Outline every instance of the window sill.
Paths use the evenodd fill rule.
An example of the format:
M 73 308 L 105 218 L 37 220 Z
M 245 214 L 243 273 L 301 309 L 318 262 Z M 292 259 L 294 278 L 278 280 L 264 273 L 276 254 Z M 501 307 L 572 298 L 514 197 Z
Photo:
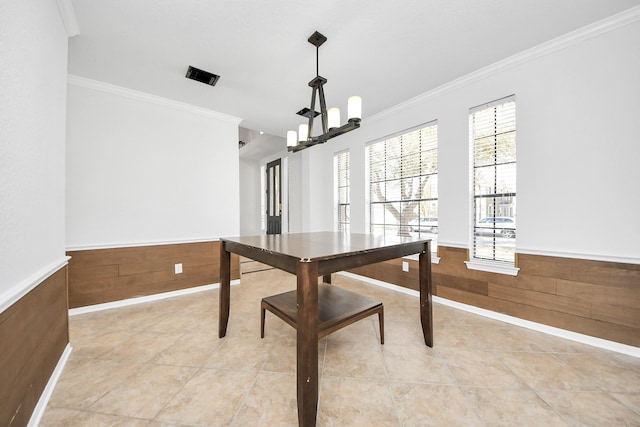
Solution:
M 468 269 L 507 275 L 518 276 L 519 268 L 504 263 L 499 261 L 496 262 L 492 261 L 473 260 L 471 261 L 464 261 Z

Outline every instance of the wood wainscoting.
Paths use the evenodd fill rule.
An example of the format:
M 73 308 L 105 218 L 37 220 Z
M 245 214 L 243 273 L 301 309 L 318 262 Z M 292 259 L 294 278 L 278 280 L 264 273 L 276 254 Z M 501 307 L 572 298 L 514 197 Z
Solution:
M 66 267 L 63 267 L 46 279 L 0 314 L 0 367 L 0 426 L 24 426 L 28 424 L 35 408 L 63 353 L 69 342 Z
M 211 284 L 219 282 L 219 241 L 202 242 L 87 250 L 68 251 L 67 255 L 71 257 L 69 264 L 69 307 L 74 308 L 116 301 Z M 232 259 L 231 279 L 240 278 L 239 258 L 235 255 Z M 174 267 L 178 263 L 182 264 L 183 273 L 176 274 Z
M 517 277 L 467 269 L 464 262 L 468 260 L 468 249 L 439 246 L 438 251 L 440 262 L 432 266 L 434 295 L 451 300 L 535 322 L 640 348 L 640 265 L 634 264 L 523 254 L 517 254 L 516 265 L 520 270 Z M 418 281 L 418 261 L 399 259 L 355 269 L 350 272 L 416 290 Z M 409 272 L 402 272 L 402 261 L 411 263 Z

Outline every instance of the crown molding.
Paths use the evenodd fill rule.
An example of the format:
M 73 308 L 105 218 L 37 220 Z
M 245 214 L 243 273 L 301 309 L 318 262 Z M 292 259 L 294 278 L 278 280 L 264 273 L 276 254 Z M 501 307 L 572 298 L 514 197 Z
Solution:
M 152 104 L 176 109 L 213 118 L 238 125 L 242 120 L 241 118 L 185 103 L 127 88 L 87 78 L 72 74 L 68 74 L 68 84 L 91 89 L 123 97 Z
M 78 23 L 76 17 L 74 8 L 71 0 L 57 0 L 57 5 L 68 37 L 73 37 L 78 36 L 80 32 Z
M 416 96 L 368 118 L 366 122 L 375 122 L 393 114 L 398 113 L 450 91 L 478 81 L 498 72 L 506 70 L 571 46 L 589 39 L 636 22 L 640 20 L 640 5 L 578 29 L 489 65 Z

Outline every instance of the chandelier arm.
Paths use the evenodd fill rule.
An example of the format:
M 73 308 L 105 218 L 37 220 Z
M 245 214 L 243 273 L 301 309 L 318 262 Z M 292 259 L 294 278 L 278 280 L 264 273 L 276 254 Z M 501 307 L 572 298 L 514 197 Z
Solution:
M 313 86 L 311 101 L 309 116 L 308 127 L 308 140 L 311 140 L 312 136 L 313 129 L 313 125 L 315 113 L 316 95 L 317 87 Z
M 322 135 L 317 137 L 319 143 L 323 143 L 332 138 L 339 136 L 348 132 L 356 129 L 360 127 L 361 119 L 350 119 L 346 124 L 340 127 L 332 129 Z
M 324 143 L 330 139 L 339 136 L 356 129 L 360 127 L 361 119 L 350 119 L 346 124 L 338 128 L 334 128 L 323 134 L 315 137 L 311 137 L 305 142 L 301 142 L 295 146 L 291 147 L 288 147 L 288 151 L 296 152 L 311 147 L 315 145 Z
M 328 132 L 328 116 L 325 99 L 323 87 L 323 84 L 321 83 L 318 88 L 319 92 L 319 96 L 321 112 L 322 124 L 322 131 L 324 135 Z

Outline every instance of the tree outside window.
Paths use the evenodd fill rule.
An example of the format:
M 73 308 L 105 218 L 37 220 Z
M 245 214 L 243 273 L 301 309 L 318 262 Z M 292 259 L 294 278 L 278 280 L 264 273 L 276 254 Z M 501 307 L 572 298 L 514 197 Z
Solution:
M 437 236 L 438 218 L 438 179 L 437 122 L 434 121 L 420 127 L 369 145 L 368 149 L 370 185 L 370 222 L 371 232 L 375 234 L 428 237 L 433 239 Z

